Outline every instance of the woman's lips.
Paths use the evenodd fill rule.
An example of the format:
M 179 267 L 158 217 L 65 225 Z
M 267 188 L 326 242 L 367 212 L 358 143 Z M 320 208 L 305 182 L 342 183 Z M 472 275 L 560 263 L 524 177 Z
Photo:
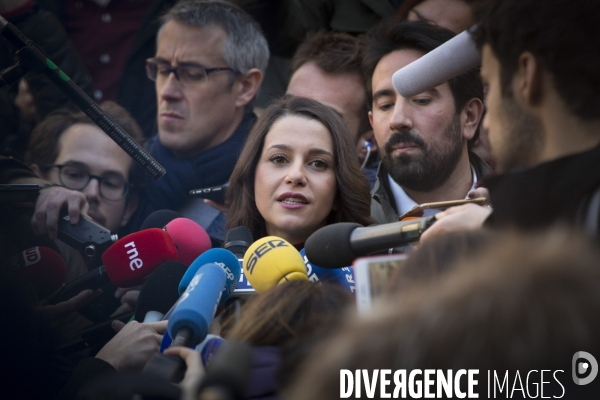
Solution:
M 280 195 L 277 200 L 281 206 L 287 209 L 297 209 L 305 207 L 309 204 L 308 200 L 302 195 L 297 193 L 285 193 Z

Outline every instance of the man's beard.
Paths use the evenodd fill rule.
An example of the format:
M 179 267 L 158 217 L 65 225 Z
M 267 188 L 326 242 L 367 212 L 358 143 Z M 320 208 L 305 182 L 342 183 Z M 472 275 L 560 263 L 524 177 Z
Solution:
M 501 143 L 496 143 L 496 148 L 491 144 L 491 152 L 496 162 L 497 168 L 497 172 L 503 173 L 524 168 L 529 168 L 537 164 L 544 142 L 543 128 L 541 122 L 534 116 L 524 111 L 516 102 L 510 93 L 500 102 L 500 113 L 502 125 L 498 130 L 502 136 Z
M 426 143 L 420 134 L 415 131 L 396 132 L 391 135 L 385 146 L 382 162 L 393 180 L 401 186 L 408 189 L 421 192 L 430 192 L 442 186 L 450 176 L 456 167 L 462 155 L 463 147 L 462 135 L 460 123 L 460 114 L 455 114 L 452 120 L 445 129 L 442 135 L 442 139 L 436 142 Z M 393 157 L 394 146 L 402 143 L 410 143 L 419 147 L 421 151 L 417 154 L 403 154 Z

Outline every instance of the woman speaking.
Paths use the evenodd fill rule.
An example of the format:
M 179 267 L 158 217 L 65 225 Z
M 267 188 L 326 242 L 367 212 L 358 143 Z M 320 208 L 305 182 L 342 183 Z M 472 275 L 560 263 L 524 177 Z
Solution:
M 231 177 L 227 195 L 229 227 L 245 226 L 249 228 L 255 240 L 268 235 L 281 237 L 297 247 L 302 247 L 307 238 L 323 225 L 339 222 L 354 222 L 366 225 L 373 223 L 370 217 L 370 200 L 369 185 L 361 170 L 350 134 L 340 117 L 331 109 L 313 100 L 300 97 L 287 96 L 270 104 L 258 120 L 249 135 Z

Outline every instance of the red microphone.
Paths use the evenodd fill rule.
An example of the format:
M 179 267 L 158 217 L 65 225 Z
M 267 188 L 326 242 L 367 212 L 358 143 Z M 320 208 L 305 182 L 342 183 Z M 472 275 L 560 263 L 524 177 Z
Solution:
M 161 229 L 153 228 L 130 234 L 120 239 L 108 248 L 102 256 L 104 265 L 95 269 L 67 285 L 51 300 L 52 304 L 64 301 L 87 289 L 97 289 L 108 281 L 118 287 L 130 287 L 139 285 L 159 266 L 164 262 L 170 260 L 177 260 L 178 253 L 174 243 L 168 233 Z
M 172 239 L 178 251 L 179 256 L 177 261 L 187 266 L 189 266 L 198 256 L 211 248 L 211 241 L 205 230 L 197 223 L 187 218 L 176 218 L 165 225 L 164 229 Z
M 37 246 L 27 249 L 20 253 L 10 258 L 8 262 L 2 265 L 0 268 L 5 272 L 28 281 L 32 286 L 38 298 L 43 299 L 51 295 L 61 288 L 65 281 L 66 275 L 66 266 L 64 260 L 57 252 L 50 248 Z

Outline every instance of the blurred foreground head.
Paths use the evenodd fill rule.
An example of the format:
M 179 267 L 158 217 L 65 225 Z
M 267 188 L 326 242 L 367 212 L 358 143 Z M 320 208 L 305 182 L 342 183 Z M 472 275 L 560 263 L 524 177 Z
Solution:
M 599 251 L 585 239 L 570 233 L 556 230 L 537 236 L 528 236 L 512 233 L 505 235 L 437 281 L 414 288 L 395 303 L 380 304 L 371 315 L 348 322 L 342 329 L 314 352 L 302 369 L 305 373 L 296 381 L 286 399 L 308 398 L 313 399 L 338 398 L 340 393 L 340 369 L 367 369 L 371 376 L 373 369 L 407 369 L 480 369 L 480 386 L 485 384 L 486 370 L 511 371 L 512 377 L 516 370 L 564 370 L 559 376 L 562 384 L 568 384 L 566 395 L 572 388 L 571 363 L 574 352 L 583 351 L 600 355 L 600 319 L 600 284 Z

